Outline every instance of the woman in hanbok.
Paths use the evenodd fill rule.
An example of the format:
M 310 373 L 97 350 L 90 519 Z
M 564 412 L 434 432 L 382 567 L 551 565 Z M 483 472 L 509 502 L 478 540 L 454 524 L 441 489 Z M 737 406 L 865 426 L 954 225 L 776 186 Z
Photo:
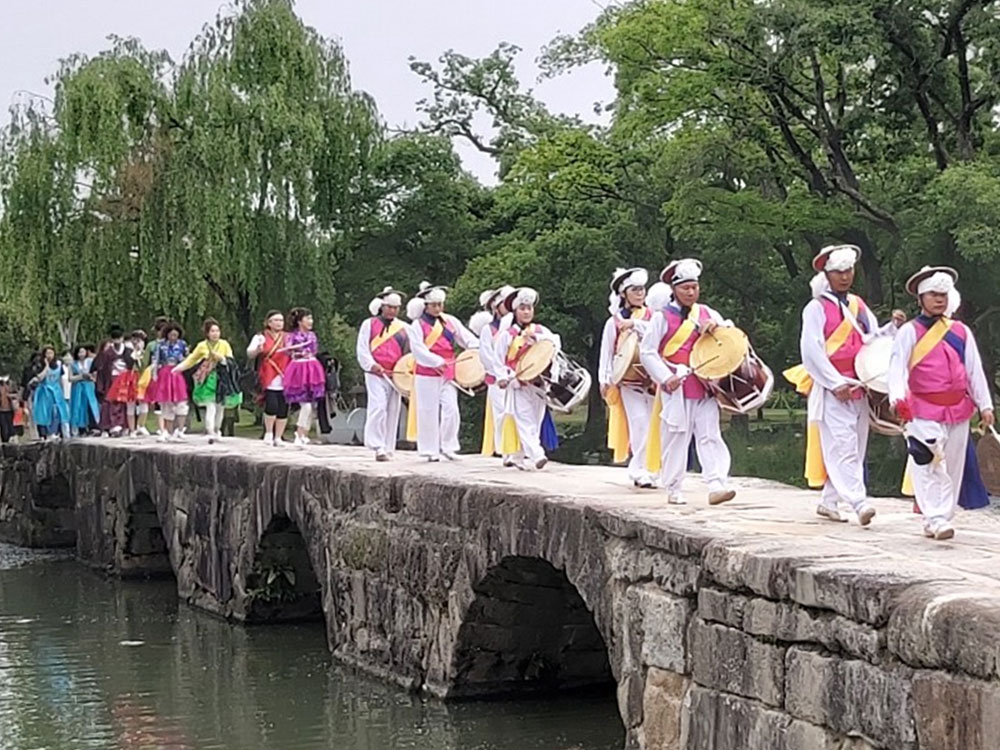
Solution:
M 177 322 L 169 321 L 161 329 L 162 338 L 157 344 L 152 363 L 152 389 L 160 406 L 163 426 L 159 438 L 160 442 L 183 439 L 186 419 L 189 411 L 187 382 L 177 367 L 185 360 L 188 354 L 188 346 L 182 337 L 183 331 Z
M 285 350 L 290 357 L 283 380 L 285 399 L 288 404 L 298 404 L 300 409 L 297 421 L 296 435 L 294 444 L 301 447 L 309 444 L 309 433 L 315 404 L 326 397 L 326 372 L 317 357 L 318 349 L 318 341 L 313 329 L 314 322 L 312 312 L 306 308 L 298 307 L 290 311 L 289 327 L 290 331 L 285 338 Z
M 172 369 L 172 373 L 179 374 L 198 365 L 193 378 L 195 385 L 193 395 L 194 402 L 205 409 L 204 422 L 209 443 L 213 444 L 221 439 L 221 427 L 226 408 L 238 407 L 242 401 L 242 394 L 232 385 L 236 380 L 232 346 L 221 337 L 221 328 L 218 321 L 210 318 L 203 323 L 205 337 L 184 360 Z
M 40 439 L 57 439 L 60 434 L 67 440 L 70 436 L 70 415 L 63 388 L 65 370 L 53 347 L 47 346 L 42 350 L 44 367 L 34 380 L 33 412 Z
M 92 427 L 96 427 L 100 419 L 100 408 L 96 393 L 95 375 L 92 371 L 93 361 L 89 348 L 85 346 L 79 346 L 75 351 L 73 361 L 70 367 L 71 396 L 70 401 L 70 418 L 71 432 L 73 436 L 87 433 Z

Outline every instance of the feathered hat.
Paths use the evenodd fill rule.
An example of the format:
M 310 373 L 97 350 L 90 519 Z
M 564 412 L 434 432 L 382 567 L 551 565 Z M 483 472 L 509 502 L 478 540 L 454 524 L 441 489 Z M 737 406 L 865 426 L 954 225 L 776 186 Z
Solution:
M 613 316 L 620 308 L 622 299 L 627 289 L 637 287 L 645 287 L 648 282 L 648 271 L 643 268 L 636 267 L 632 268 L 617 268 L 613 273 L 610 285 L 609 311 Z
M 396 290 L 390 286 L 386 286 L 383 290 L 370 301 L 368 308 L 372 316 L 376 316 L 380 313 L 382 306 L 398 307 L 402 305 L 402 301 L 405 296 L 403 293 Z
M 417 293 L 411 298 L 407 304 L 407 317 L 414 320 L 420 317 L 423 313 L 427 303 L 441 303 L 445 302 L 447 294 L 447 287 L 439 285 L 432 285 L 426 281 L 422 281 L 419 286 Z

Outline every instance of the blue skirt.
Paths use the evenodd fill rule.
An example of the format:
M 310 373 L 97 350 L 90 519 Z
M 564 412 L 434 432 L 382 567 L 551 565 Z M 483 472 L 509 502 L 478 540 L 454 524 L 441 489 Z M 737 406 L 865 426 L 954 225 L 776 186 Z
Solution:
M 69 424 L 69 411 L 67 403 L 64 397 L 61 384 L 43 381 L 35 390 L 33 401 L 33 418 L 37 426 L 47 428 L 51 431 L 56 432 L 62 424 Z
M 100 415 L 100 409 L 96 394 L 96 389 L 94 381 L 79 381 L 72 384 L 70 407 L 70 425 L 76 429 L 88 429 L 91 424 L 98 424 Z

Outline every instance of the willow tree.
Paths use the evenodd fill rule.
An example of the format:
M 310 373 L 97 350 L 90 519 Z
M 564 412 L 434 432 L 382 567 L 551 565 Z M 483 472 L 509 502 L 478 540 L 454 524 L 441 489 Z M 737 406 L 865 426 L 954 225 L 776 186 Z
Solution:
M 169 63 L 165 55 L 147 52 L 135 40 L 113 39 L 113 48 L 93 58 L 77 55 L 65 59 L 54 79 L 56 96 L 48 109 L 36 101 L 14 111 L 0 150 L 2 210 L 0 225 L 0 262 L 11 271 L 0 295 L 9 316 L 28 332 L 51 337 L 58 327 L 68 345 L 79 322 L 93 334 L 110 319 L 135 314 L 141 298 L 137 262 L 142 247 L 138 224 L 151 176 L 149 162 L 156 147 L 159 124 L 169 94 L 161 81 Z
M 140 258 L 144 285 L 168 308 L 192 314 L 212 306 L 212 297 L 245 334 L 251 333 L 256 308 L 269 303 L 310 302 L 319 307 L 332 298 L 332 279 L 343 237 L 362 223 L 371 201 L 366 181 L 367 166 L 380 142 L 380 125 L 374 105 L 367 96 L 352 89 L 343 51 L 302 24 L 289 0 L 245 0 L 234 14 L 221 16 L 195 40 L 178 70 L 168 130 L 170 150 L 143 218 L 143 235 L 155 251 Z

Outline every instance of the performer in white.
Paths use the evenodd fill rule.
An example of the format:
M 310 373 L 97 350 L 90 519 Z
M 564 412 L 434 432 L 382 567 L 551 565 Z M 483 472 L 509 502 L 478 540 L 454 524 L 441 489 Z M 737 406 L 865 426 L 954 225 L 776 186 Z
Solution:
M 889 373 L 889 397 L 895 411 L 906 423 L 905 431 L 909 456 L 908 466 L 918 505 L 923 516 L 925 535 L 938 540 L 951 539 L 954 535 L 952 523 L 964 474 L 970 419 L 978 411 L 984 427 L 992 427 L 995 420 L 989 387 L 973 333 L 967 326 L 951 317 L 960 305 L 960 297 L 955 287 L 958 273 L 950 267 L 925 267 L 908 279 L 905 289 L 919 299 L 922 314 L 901 328 L 894 342 Z
M 812 261 L 817 274 L 811 282 L 813 298 L 803 309 L 800 346 L 803 366 L 786 372 L 786 377 L 795 383 L 799 391 L 808 394 L 808 428 L 806 454 L 806 476 L 811 486 L 823 488 L 817 512 L 823 518 L 838 522 L 847 520 L 839 512 L 839 503 L 844 502 L 856 512 L 861 526 L 869 525 L 876 511 L 868 502 L 864 474 L 864 467 L 869 431 L 869 418 L 864 389 L 855 369 L 855 359 L 862 346 L 874 336 L 893 335 L 905 318 L 903 311 L 893 311 L 893 321 L 880 328 L 876 317 L 860 297 L 849 292 L 854 280 L 854 268 L 862 251 L 854 245 L 835 245 L 823 248 Z
M 495 360 L 499 362 L 497 373 L 499 387 L 510 400 L 510 408 L 506 410 L 514 416 L 521 453 L 512 457 L 519 467 L 527 470 L 544 468 L 548 460 L 540 440 L 541 428 L 547 405 L 545 396 L 536 388 L 518 381 L 516 375 L 517 363 L 528 349 L 538 341 L 547 340 L 553 342 L 557 353 L 561 348 L 561 340 L 559 336 L 540 324 L 534 322 L 535 306 L 538 300 L 538 293 L 533 289 L 525 287 L 517 290 L 507 297 L 506 306 L 513 311 L 513 319 L 510 326 L 501 332 L 495 343 Z
M 416 416 L 416 438 L 419 455 L 431 461 L 439 461 L 441 454 L 450 460 L 458 460 L 460 419 L 457 397 L 457 389 L 454 385 L 455 363 L 458 348 L 477 349 L 480 342 L 458 319 L 445 313 L 446 288 L 422 282 L 419 291 L 407 304 L 407 315 L 412 321 L 408 328 L 411 349 L 417 362 L 410 405 Z
M 364 372 L 367 395 L 367 409 L 364 436 L 364 446 L 374 451 L 376 461 L 388 461 L 394 454 L 398 433 L 401 408 L 401 395 L 391 381 L 392 373 L 397 361 L 409 350 L 409 334 L 406 325 L 397 317 L 402 303 L 402 294 L 391 287 L 386 287 L 369 303 L 369 310 L 372 316 L 361 324 L 356 345 L 356 354 L 358 362 Z
M 646 446 L 654 395 L 649 378 L 640 376 L 630 370 L 619 385 L 611 382 L 614 359 L 620 337 L 630 330 L 635 331 L 641 343 L 654 313 L 646 304 L 648 273 L 644 268 L 618 268 L 612 276 L 609 303 L 610 316 L 605 325 L 602 336 L 598 373 L 601 396 L 609 406 L 608 445 L 613 451 L 616 464 L 626 460 L 630 450 L 631 458 L 628 464 L 628 476 L 635 486 L 641 488 L 654 488 L 654 478 L 646 466 Z
M 702 333 L 712 333 L 718 326 L 729 325 L 715 310 L 699 303 L 702 262 L 692 259 L 682 259 L 670 263 L 661 274 L 661 280 L 671 285 L 675 300 L 659 314 L 653 316 L 640 348 L 641 361 L 650 377 L 659 387 L 659 407 L 654 402 L 653 421 L 659 410 L 658 424 L 651 424 L 650 429 L 660 429 L 661 456 L 660 485 L 667 490 L 669 504 L 685 504 L 681 491 L 688 458 L 688 448 L 693 437 L 705 480 L 709 489 L 708 501 L 711 506 L 732 500 L 736 494 L 728 485 L 731 457 L 720 431 L 720 409 L 717 401 L 689 366 L 691 350 Z
M 472 316 L 469 326 L 470 330 L 479 337 L 479 350 L 480 360 L 487 374 L 487 396 L 482 455 L 492 456 L 499 452 L 502 444 L 502 425 L 504 413 L 504 401 L 505 393 L 496 386 L 496 373 L 498 365 L 494 351 L 494 343 L 504 328 L 509 327 L 511 318 L 506 307 L 506 298 L 516 290 L 512 286 L 504 285 L 497 289 L 484 291 L 479 298 L 480 305 L 483 309 Z M 505 466 L 513 466 L 513 457 L 504 455 L 503 460 Z

